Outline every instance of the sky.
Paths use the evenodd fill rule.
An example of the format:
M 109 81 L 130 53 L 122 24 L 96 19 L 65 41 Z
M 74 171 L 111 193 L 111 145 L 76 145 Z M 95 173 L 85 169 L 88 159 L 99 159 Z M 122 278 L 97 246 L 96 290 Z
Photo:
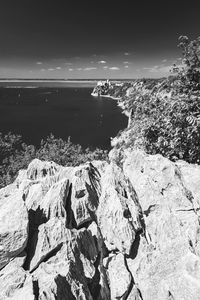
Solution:
M 172 63 L 181 64 L 181 53 L 177 46 L 179 35 L 187 35 L 190 39 L 194 39 L 200 35 L 200 1 L 192 0 L 188 2 L 175 0 L 127 1 L 109 0 L 105 1 L 75 0 L 1 0 L 0 15 L 0 78 L 63 78 L 67 79 L 108 78 L 132 78 L 151 77 L 156 78 L 168 75 Z

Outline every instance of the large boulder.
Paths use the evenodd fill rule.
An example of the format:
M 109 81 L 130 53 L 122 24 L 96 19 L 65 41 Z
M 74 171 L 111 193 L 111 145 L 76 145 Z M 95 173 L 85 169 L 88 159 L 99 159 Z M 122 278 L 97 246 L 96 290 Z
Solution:
M 41 262 L 45 260 L 49 256 L 51 256 L 59 250 L 64 242 L 68 240 L 68 241 L 72 240 L 72 234 L 70 230 L 65 227 L 65 224 L 62 219 L 57 218 L 53 218 L 46 223 L 40 225 L 38 229 L 38 233 L 37 240 L 34 251 L 34 255 L 31 259 L 29 267 L 31 271 L 36 268 L 37 268 L 40 263 Z
M 21 252 L 23 251 L 26 246 L 28 238 L 28 214 L 27 209 L 24 202 L 22 193 L 16 189 L 10 194 L 2 193 L 0 195 L 0 269 L 4 267 L 9 261 L 15 257 Z
M 37 180 L 41 179 L 45 177 L 48 177 L 56 175 L 62 168 L 62 167 L 51 161 L 51 162 L 46 161 L 42 161 L 38 159 L 34 159 L 29 165 L 26 173 L 27 175 L 27 179 L 33 180 Z
M 0 288 L 1 286 L 0 293 L 0 300 L 2 300 L 6 298 L 7 297 L 11 297 L 15 292 L 17 290 L 22 287 L 26 279 L 29 274 L 23 270 L 25 269 L 22 268 L 25 258 L 25 253 L 22 253 L 24 254 L 20 256 L 15 258 L 0 271 Z
M 127 270 L 125 258 L 123 254 L 119 252 L 119 254 L 112 256 L 107 259 L 107 264 L 106 268 L 108 269 L 108 276 L 111 293 L 111 299 L 114 300 L 122 300 L 126 299 L 129 292 L 130 286 L 131 288 L 132 278 L 131 273 Z
M 97 221 L 102 233 L 106 245 L 109 250 L 115 250 L 117 249 L 123 253 L 129 254 L 137 232 L 141 229 L 141 226 L 139 218 L 140 212 L 140 207 L 137 201 L 136 196 L 134 192 L 130 187 L 129 183 L 126 179 L 120 168 L 114 164 L 110 164 L 106 169 L 104 175 L 101 180 L 102 192 L 99 200 L 99 204 L 97 212 Z
M 95 215 L 98 205 L 98 199 L 101 192 L 100 179 L 106 165 L 106 162 L 95 161 L 78 167 L 62 167 L 52 162 L 46 162 L 35 159 L 30 164 L 26 172 L 23 172 L 23 181 L 21 174 L 17 179 L 18 185 L 23 194 L 27 208 L 32 211 L 36 211 L 38 210 L 43 212 L 43 216 L 48 220 L 53 217 L 58 217 L 65 218 L 68 227 L 75 227 L 77 228 L 83 226 L 89 222 L 91 222 L 95 219 Z
M 73 212 L 75 224 L 76 227 L 80 227 L 89 222 L 92 222 L 95 218 L 95 213 L 98 207 L 99 196 L 101 192 L 100 179 L 100 173 L 96 167 L 90 163 L 87 165 L 75 168 L 73 175 L 71 179 L 71 208 Z
M 155 299 L 159 300 L 168 299 L 200 299 L 200 286 L 197 279 L 200 275 L 199 262 L 199 202 L 198 197 L 200 190 L 198 184 L 200 176 L 200 167 L 196 166 L 192 166 L 184 162 L 173 163 L 160 155 L 148 155 L 140 151 L 132 151 L 126 153 L 124 160 L 123 169 L 125 174 L 129 179 L 137 193 L 139 202 L 142 209 L 144 223 L 143 234 L 138 235 L 132 248 L 130 256 L 127 260 L 127 264 L 135 281 L 138 285 L 144 300 L 148 300 Z
M 67 199 L 70 192 L 70 184 L 68 179 L 63 179 L 59 181 L 52 185 L 41 201 L 39 206 L 43 213 L 43 216 L 45 216 L 46 220 L 49 220 L 56 217 L 62 219 L 66 222 L 70 223 L 70 220 L 67 220 L 67 213 L 66 209 L 67 203 Z
M 87 230 L 73 231 L 67 229 L 69 234 L 58 238 L 58 240 L 62 240 L 61 246 L 53 249 L 53 242 L 51 239 L 55 241 L 55 237 L 49 235 L 49 247 L 51 246 L 51 251 L 46 244 L 46 257 L 43 253 L 43 261 L 33 273 L 34 281 L 38 281 L 39 299 L 67 299 L 78 299 L 93 300 L 88 286 L 95 274 L 95 268 L 92 262 L 95 262 L 97 255 L 97 251 L 91 235 Z

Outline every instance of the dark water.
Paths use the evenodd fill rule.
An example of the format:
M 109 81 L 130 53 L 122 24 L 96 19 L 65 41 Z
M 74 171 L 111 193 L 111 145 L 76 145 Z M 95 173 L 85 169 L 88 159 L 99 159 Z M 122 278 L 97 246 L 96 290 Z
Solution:
M 120 129 L 126 128 L 127 123 L 127 119 L 121 112 L 117 105 L 116 101 L 105 98 L 95 98 L 90 95 L 92 88 L 80 88 L 75 87 L 67 88 L 46 88 L 0 88 L 0 131 L 4 133 L 11 131 L 22 135 L 25 142 L 30 144 L 39 145 L 41 139 L 52 133 L 57 137 L 67 139 L 70 135 L 72 142 L 81 144 L 82 146 L 99 147 L 106 149 L 110 149 L 110 137 L 114 137 Z

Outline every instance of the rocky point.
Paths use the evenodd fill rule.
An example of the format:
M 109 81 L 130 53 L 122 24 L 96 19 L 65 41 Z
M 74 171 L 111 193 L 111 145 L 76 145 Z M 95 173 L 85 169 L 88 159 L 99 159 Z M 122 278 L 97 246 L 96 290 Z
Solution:
M 0 299 L 27 300 L 72 300 L 76 299 L 95 300 L 126 300 L 196 300 L 200 299 L 200 166 L 189 164 L 183 161 L 174 163 L 160 155 L 148 155 L 141 151 L 128 148 L 119 154 L 120 150 L 114 149 L 110 152 L 109 162 L 97 161 L 76 167 L 63 167 L 51 162 L 47 162 L 36 159 L 31 162 L 27 170 L 21 170 L 14 183 L 0 190 Z

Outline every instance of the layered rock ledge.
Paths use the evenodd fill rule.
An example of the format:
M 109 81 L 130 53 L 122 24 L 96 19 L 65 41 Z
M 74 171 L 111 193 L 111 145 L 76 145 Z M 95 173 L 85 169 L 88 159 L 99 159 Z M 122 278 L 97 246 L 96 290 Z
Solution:
M 124 299 L 133 300 L 196 300 L 200 299 L 200 166 L 188 164 L 182 160 L 174 163 L 159 155 L 148 155 L 141 151 L 127 148 L 120 157 L 118 149 L 113 149 L 110 153 L 110 162 L 97 161 L 76 167 L 63 167 L 51 162 L 46 162 L 34 159 L 26 170 L 22 170 L 14 183 L 0 190 L 0 300 L 9 299 L 18 300 L 55 300 L 72 300 L 76 299 L 95 300 Z

